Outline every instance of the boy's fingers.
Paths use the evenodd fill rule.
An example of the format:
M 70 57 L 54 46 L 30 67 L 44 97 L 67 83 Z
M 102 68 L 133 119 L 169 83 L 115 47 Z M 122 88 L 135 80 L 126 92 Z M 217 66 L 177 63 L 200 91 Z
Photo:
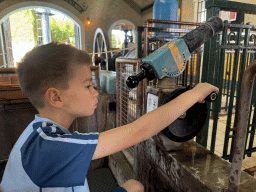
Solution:
M 218 93 L 219 92 L 219 88 L 215 87 L 214 86 L 214 91 Z

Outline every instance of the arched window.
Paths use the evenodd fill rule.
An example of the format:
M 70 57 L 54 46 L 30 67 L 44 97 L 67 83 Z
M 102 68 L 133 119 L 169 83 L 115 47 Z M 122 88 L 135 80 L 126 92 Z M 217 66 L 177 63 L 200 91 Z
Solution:
M 31 7 L 19 9 L 13 12 L 7 17 L 1 20 L 0 21 L 0 68 L 9 68 L 16 67 L 21 58 L 36 45 L 40 45 L 49 43 L 52 41 L 56 41 L 62 43 L 70 44 L 80 49 L 81 49 L 81 44 L 80 25 L 70 17 L 66 14 L 58 10 L 45 7 Z

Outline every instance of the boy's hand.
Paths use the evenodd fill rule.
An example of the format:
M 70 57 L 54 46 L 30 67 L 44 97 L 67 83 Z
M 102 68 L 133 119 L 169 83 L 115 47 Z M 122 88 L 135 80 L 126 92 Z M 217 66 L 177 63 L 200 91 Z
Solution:
M 200 83 L 196 85 L 191 91 L 192 91 L 196 94 L 198 95 L 198 102 L 200 103 L 204 103 L 205 101 L 204 99 L 214 91 L 218 93 L 219 91 L 220 90 L 216 87 L 208 83 Z

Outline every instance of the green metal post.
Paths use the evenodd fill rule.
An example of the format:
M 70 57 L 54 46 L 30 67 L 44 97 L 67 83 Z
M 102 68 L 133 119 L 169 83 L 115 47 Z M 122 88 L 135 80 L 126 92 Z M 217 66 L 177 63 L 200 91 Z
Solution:
M 141 26 L 137 26 L 136 28 L 137 34 L 136 45 L 137 43 L 137 58 L 141 58 L 143 57 L 142 48 L 142 33 L 144 30 L 145 29 Z
M 227 75 L 227 83 L 226 100 L 225 111 L 227 111 L 228 105 L 228 99 L 230 95 L 229 96 L 230 85 L 231 67 L 233 55 L 234 54 L 230 53 L 228 55 L 229 59 L 227 63 L 228 67 L 228 71 L 225 72 L 230 74 Z
M 221 107 L 221 97 L 218 97 L 213 106 L 214 111 L 213 109 L 214 114 L 213 115 L 214 118 L 213 123 L 212 134 L 211 147 L 210 149 L 213 153 L 215 149 L 215 144 L 216 138 L 217 128 L 219 112 Z M 218 85 L 219 91 L 219 95 L 222 95 L 223 81 L 224 66 L 225 60 L 225 49 L 221 49 L 220 59 L 219 66 L 219 70 L 216 75 L 215 80 L 216 78 L 215 84 Z M 228 25 L 227 27 L 228 22 L 226 20 L 224 23 L 224 27 L 222 35 L 222 41 L 221 45 L 226 45 L 227 41 L 227 40 Z
M 229 104 L 228 115 L 226 129 L 226 131 L 224 143 L 223 157 L 226 158 L 227 158 L 227 152 L 228 142 L 230 137 L 229 134 L 232 129 L 233 131 L 233 128 L 231 129 L 230 130 L 231 122 L 233 107 L 234 97 L 236 85 L 237 69 L 239 61 L 240 48 L 239 48 L 235 50 L 235 56 L 233 68 L 232 79 L 231 93 L 229 94 L 231 95 Z M 242 28 L 238 28 L 237 33 L 237 45 L 239 45 L 241 41 L 242 37 Z M 231 137 L 234 138 L 234 131 Z M 232 140 L 232 144 L 233 144 L 233 138 Z M 232 153 L 232 152 L 233 151 L 229 152 Z M 231 147 L 232 150 L 232 145 Z
M 216 62 L 216 57 L 217 35 L 214 36 L 204 44 L 204 48 L 203 65 L 201 82 L 207 82 L 211 84 L 214 84 L 212 71 L 214 71 L 214 67 Z M 205 124 L 199 135 L 200 136 L 196 138 L 196 142 L 203 146 L 203 147 L 207 147 L 207 143 L 208 133 L 210 110 L 209 111 L 208 109 L 208 116 Z M 210 17 L 214 16 L 218 16 L 219 14 L 220 9 L 216 7 L 212 7 L 208 4 L 209 2 L 207 1 L 206 4 L 206 6 L 210 7 L 207 9 L 207 21 Z M 208 107 L 209 110 L 211 107 L 208 101 L 207 103 Z

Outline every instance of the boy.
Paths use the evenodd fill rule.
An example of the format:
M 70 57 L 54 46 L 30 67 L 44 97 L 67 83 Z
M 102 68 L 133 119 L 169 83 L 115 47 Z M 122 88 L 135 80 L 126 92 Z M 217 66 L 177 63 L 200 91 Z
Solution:
M 104 157 L 130 147 L 155 135 L 167 126 L 197 102 L 202 102 L 213 91 L 218 92 L 218 88 L 206 83 L 200 83 L 193 89 L 186 92 L 170 102 L 147 114 L 130 124 L 100 133 L 80 133 L 76 132 L 71 135 L 68 129 L 75 118 L 83 116 L 89 116 L 93 114 L 97 104 L 97 99 L 98 93 L 92 86 L 92 78 L 90 69 L 91 59 L 85 52 L 64 44 L 52 43 L 34 48 L 31 52 L 27 53 L 18 66 L 17 71 L 20 87 L 28 97 L 39 113 L 22 134 L 13 148 L 6 166 L 1 185 L 3 191 L 59 191 L 71 191 L 80 192 L 89 191 L 86 176 L 91 160 Z M 141 183 L 135 180 L 129 180 L 114 192 L 121 191 L 136 192 L 145 191 Z

